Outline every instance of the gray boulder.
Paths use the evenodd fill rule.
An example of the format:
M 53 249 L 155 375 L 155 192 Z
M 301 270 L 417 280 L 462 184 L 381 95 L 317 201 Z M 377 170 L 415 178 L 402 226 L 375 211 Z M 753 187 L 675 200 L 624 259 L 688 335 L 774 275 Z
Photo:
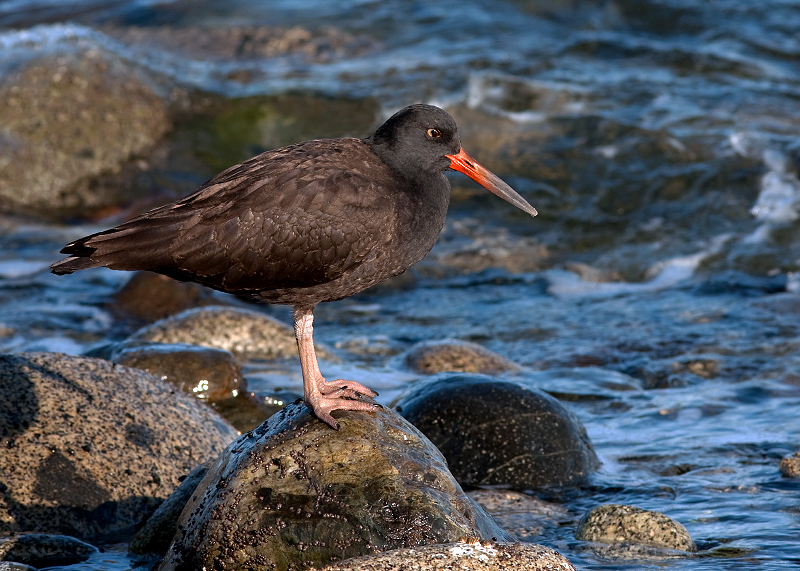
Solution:
M 180 479 L 201 462 L 214 458 L 239 434 L 214 412 L 190 396 L 144 372 L 97 359 L 50 353 L 0 355 L 0 441 L 0 533 L 19 532 L 57 533 L 86 538 L 132 534 L 133 527 L 151 513 L 176 487 Z

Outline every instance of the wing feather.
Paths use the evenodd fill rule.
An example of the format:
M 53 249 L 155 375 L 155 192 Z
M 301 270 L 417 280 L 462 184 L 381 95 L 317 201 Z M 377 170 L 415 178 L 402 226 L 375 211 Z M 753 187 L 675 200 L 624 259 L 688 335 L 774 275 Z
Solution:
M 257 290 L 312 286 L 334 280 L 363 263 L 384 240 L 395 224 L 395 214 L 386 199 L 385 187 L 394 181 L 387 167 L 358 139 L 338 139 L 326 141 L 311 141 L 267 152 L 226 170 L 209 181 L 195 193 L 175 203 L 155 209 L 113 229 L 83 238 L 66 246 L 62 251 L 72 257 L 53 265 L 68 274 L 70 266 L 99 265 L 125 270 L 153 270 L 230 291 Z M 89 258 L 88 262 L 76 263 L 75 258 Z M 342 164 L 343 158 L 349 158 L 346 169 Z

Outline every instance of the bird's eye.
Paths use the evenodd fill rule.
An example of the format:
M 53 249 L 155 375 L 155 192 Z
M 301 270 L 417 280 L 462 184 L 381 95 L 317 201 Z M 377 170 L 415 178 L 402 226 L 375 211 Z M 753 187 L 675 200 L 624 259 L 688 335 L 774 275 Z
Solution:
M 431 128 L 426 131 L 427 136 L 432 139 L 437 139 L 442 137 L 442 134 L 440 130 L 433 128 Z

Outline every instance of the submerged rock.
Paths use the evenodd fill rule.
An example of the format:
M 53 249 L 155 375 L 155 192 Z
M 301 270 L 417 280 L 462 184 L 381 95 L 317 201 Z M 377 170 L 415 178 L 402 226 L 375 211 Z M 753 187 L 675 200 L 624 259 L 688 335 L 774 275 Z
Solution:
M 573 485 L 583 481 L 598 467 L 599 462 L 584 427 L 576 417 L 557 400 L 541 391 L 528 389 L 513 383 L 499 381 L 489 376 L 465 374 L 443 374 L 415 385 L 397 404 L 397 410 L 425 434 L 443 453 L 454 476 L 462 485 L 506 485 L 516 489 L 531 489 L 552 485 Z
M 549 503 L 526 494 L 503 489 L 478 489 L 470 491 L 468 495 L 486 510 L 500 526 L 522 541 L 534 541 L 536 536 L 540 535 L 545 527 L 553 529 L 570 520 L 566 509 L 560 505 Z
M 535 544 L 483 543 L 478 542 L 470 543 L 459 542 L 400 549 L 374 555 L 352 558 L 337 564 L 324 567 L 321 571 L 406 571 L 412 569 L 416 571 L 450 571 L 456 569 L 466 571 L 574 571 L 574 568 L 567 559 L 552 549 Z
M 342 427 L 337 432 L 315 418 L 304 405 L 289 405 L 253 432 L 244 435 L 231 444 L 200 483 L 181 516 L 174 541 L 158 569 L 162 571 L 184 569 L 228 569 L 272 565 L 271 569 L 282 570 L 324 563 L 397 548 L 458 541 L 463 538 L 510 540 L 481 507 L 466 496 L 447 469 L 444 458 L 419 431 L 394 412 L 382 408 L 378 413 L 334 412 Z
M 241 358 L 270 360 L 297 356 L 297 348 L 293 328 L 288 325 L 255 310 L 220 306 L 211 306 L 191 309 L 161 320 L 139 330 L 130 337 L 128 341 L 146 341 L 160 343 L 184 343 L 216 348 L 226 350 Z M 322 359 L 332 359 L 333 355 L 326 348 L 315 345 L 317 356 Z
M 114 355 L 112 360 L 119 364 L 144 370 L 184 391 L 200 399 L 211 403 L 234 397 L 246 389 L 241 367 L 230 352 L 221 349 L 185 344 L 146 343 L 146 344 L 125 347 Z
M 658 512 L 645 510 L 632 506 L 613 504 L 605 504 L 595 508 L 583 516 L 579 522 L 576 532 L 576 538 L 584 541 L 619 544 L 638 544 L 673 550 L 694 551 L 695 545 L 689 533 L 683 525 L 665 515 Z
M 179 480 L 200 462 L 216 457 L 238 433 L 215 413 L 186 394 L 144 372 L 97 359 L 49 353 L 0 355 L 0 446 L 0 532 L 23 532 L 62 533 L 84 538 L 125 535 L 172 493 Z
M 0 201 L 6 209 L 41 212 L 46 214 L 112 205 L 121 199 L 118 191 L 89 184 L 89 177 L 118 170 L 125 161 L 150 149 L 170 127 L 164 102 L 135 70 L 120 60 L 96 50 L 86 50 L 43 57 L 20 63 L 14 73 L 4 75 L 0 89 Z
M 408 353 L 405 359 L 407 366 L 415 372 L 425 374 L 433 374 L 449 371 L 471 373 L 494 374 L 520 370 L 520 367 L 511 361 L 477 344 L 456 340 L 443 340 L 441 341 L 425 342 L 415 345 Z
M 14 536 L 0 539 L 0 561 L 10 561 L 31 566 L 36 568 L 71 565 L 82 562 L 97 552 L 97 548 L 73 537 L 61 535 L 33 534 L 21 534 Z M 0 563 L 0 570 L 4 569 Z

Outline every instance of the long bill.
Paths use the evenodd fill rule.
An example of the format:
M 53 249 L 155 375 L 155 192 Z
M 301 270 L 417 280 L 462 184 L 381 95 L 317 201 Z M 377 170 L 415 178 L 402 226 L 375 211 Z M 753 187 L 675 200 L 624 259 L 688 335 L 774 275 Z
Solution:
M 446 155 L 451 161 L 449 168 L 463 173 L 477 182 L 486 189 L 520 209 L 534 217 L 538 214 L 535 208 L 530 205 L 527 201 L 496 175 L 481 165 L 466 153 L 462 148 L 457 155 Z

